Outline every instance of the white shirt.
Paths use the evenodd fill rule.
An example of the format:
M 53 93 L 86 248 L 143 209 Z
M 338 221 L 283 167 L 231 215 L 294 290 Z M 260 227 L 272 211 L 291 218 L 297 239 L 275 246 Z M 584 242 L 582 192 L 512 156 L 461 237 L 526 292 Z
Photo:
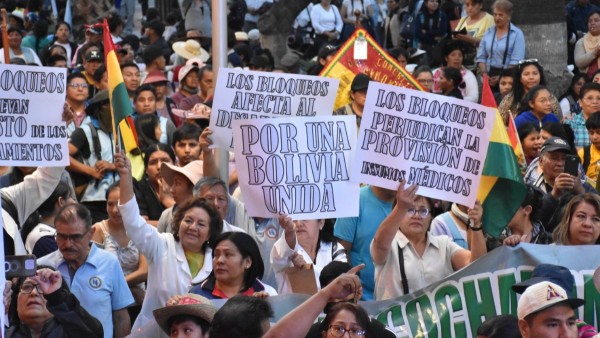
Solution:
M 425 250 L 422 256 L 418 255 L 413 246 L 401 231 L 397 232 L 391 245 L 391 249 L 385 262 L 379 265 L 375 263 L 375 300 L 382 300 L 391 299 L 404 295 L 399 262 L 399 254 L 398 245 L 402 248 L 404 260 L 404 266 L 408 284 L 409 292 L 413 292 L 423 288 L 453 273 L 454 271 L 451 261 L 453 255 L 457 252 L 463 249 L 455 243 L 447 236 L 433 236 L 427 233 L 427 241 Z

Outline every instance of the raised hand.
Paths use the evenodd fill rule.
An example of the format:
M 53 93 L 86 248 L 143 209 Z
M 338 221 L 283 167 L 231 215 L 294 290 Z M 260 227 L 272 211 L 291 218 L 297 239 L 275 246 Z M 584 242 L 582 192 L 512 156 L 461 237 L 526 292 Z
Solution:
M 365 267 L 364 263 L 354 267 L 346 273 L 339 276 L 335 279 L 328 285 L 321 290 L 327 293 L 330 301 L 340 299 L 346 299 L 350 295 L 354 295 L 355 301 L 356 303 L 358 300 L 359 294 L 362 294 L 362 285 L 359 278 L 356 274 Z

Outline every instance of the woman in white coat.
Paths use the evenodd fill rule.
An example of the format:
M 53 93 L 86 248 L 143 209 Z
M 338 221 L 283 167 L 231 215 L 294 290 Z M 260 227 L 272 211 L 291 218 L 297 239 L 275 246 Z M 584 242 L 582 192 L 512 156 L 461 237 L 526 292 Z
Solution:
M 333 224 L 327 223 L 325 219 L 292 221 L 290 217 L 282 214 L 279 218 L 279 222 L 284 231 L 284 233 L 274 245 L 271 252 L 271 265 L 275 272 L 278 286 L 278 294 L 292 293 L 290 282 L 286 273 L 286 268 L 291 267 L 304 268 L 311 264 L 314 272 L 317 288 L 320 289 L 319 277 L 321 271 L 326 265 L 332 261 L 336 261 L 347 262 L 346 253 L 342 245 L 335 241 L 333 234 Z
M 198 283 L 205 279 L 212 272 L 212 253 L 208 245 L 209 241 L 213 241 L 222 232 L 222 221 L 218 213 L 212 205 L 202 198 L 193 198 L 180 205 L 174 217 L 172 233 L 159 233 L 156 228 L 149 224 L 140 216 L 138 207 L 133 191 L 130 161 L 121 153 L 116 153 L 115 158 L 115 165 L 121 177 L 119 209 L 128 235 L 140 252 L 148 259 L 148 281 L 146 294 L 141 311 L 132 328 L 132 334 L 137 334 L 144 337 L 167 337 L 158 326 L 153 316 L 152 311 L 163 306 L 171 296 L 186 293 L 189 289 L 192 283 Z

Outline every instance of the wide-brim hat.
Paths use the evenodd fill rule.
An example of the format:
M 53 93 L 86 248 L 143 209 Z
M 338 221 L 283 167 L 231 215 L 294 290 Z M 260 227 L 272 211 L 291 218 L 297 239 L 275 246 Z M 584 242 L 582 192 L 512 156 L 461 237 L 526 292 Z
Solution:
M 189 39 L 184 42 L 182 41 L 173 43 L 172 47 L 175 53 L 180 56 L 187 60 L 194 58 L 198 58 L 205 62 L 211 57 L 208 52 L 202 48 L 199 42 L 193 39 Z
M 198 160 L 188 163 L 185 167 L 180 167 L 173 164 L 163 162 L 160 169 L 160 174 L 169 185 L 173 185 L 173 179 L 174 173 L 179 173 L 183 175 L 194 185 L 202 178 L 203 174 L 203 161 Z
M 168 327 L 168 322 L 173 316 L 182 315 L 187 315 L 199 318 L 209 323 L 211 323 L 217 310 L 215 306 L 206 298 L 195 294 L 191 294 L 183 294 L 177 305 L 171 305 L 156 309 L 153 312 L 154 317 L 159 326 L 165 333 L 170 334 L 170 327 Z
M 164 72 L 157 70 L 158 71 L 153 71 L 148 74 L 144 81 L 144 84 L 151 84 L 163 82 L 168 82 L 168 80 Z
M 204 119 L 209 120 L 212 109 L 204 103 L 199 103 L 194 105 L 191 109 L 185 110 L 174 108 L 172 110 L 173 114 L 179 117 L 186 119 Z

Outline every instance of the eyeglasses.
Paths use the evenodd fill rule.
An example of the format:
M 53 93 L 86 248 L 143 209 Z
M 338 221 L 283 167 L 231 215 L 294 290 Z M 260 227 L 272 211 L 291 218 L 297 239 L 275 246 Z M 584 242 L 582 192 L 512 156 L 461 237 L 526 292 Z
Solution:
M 27 284 L 23 284 L 20 289 L 20 292 L 24 294 L 29 294 L 35 289 L 36 289 L 38 294 L 43 295 L 44 293 L 41 289 L 39 285 L 40 284 L 36 284 L 26 283 Z
M 366 334 L 365 330 L 360 329 L 356 328 L 347 329 L 343 326 L 339 325 L 330 325 L 328 329 L 328 330 L 334 337 L 339 338 L 343 336 L 347 331 L 349 334 L 349 336 L 353 338 L 358 337 L 362 337 Z
M 429 84 L 433 83 L 433 80 L 431 79 L 421 79 L 417 80 L 419 83 L 424 84 Z
M 69 86 L 75 89 L 80 88 L 82 89 L 86 89 L 90 86 L 86 83 L 70 83 Z
M 55 240 L 64 242 L 68 240 L 72 241 L 73 242 L 77 242 L 81 241 L 84 237 L 91 229 L 91 228 L 82 234 L 77 234 L 69 235 L 61 234 L 57 232 L 55 235 Z
M 600 96 L 589 96 L 582 98 L 583 101 L 590 102 L 600 102 Z
M 430 211 L 429 209 L 425 208 L 418 209 L 418 210 L 414 208 L 410 208 L 407 210 L 407 214 L 411 217 L 418 213 L 419 216 L 423 218 L 429 215 Z
M 523 64 L 535 63 L 539 63 L 539 60 L 534 58 L 532 59 L 526 59 L 518 61 L 518 66 L 525 65 Z

